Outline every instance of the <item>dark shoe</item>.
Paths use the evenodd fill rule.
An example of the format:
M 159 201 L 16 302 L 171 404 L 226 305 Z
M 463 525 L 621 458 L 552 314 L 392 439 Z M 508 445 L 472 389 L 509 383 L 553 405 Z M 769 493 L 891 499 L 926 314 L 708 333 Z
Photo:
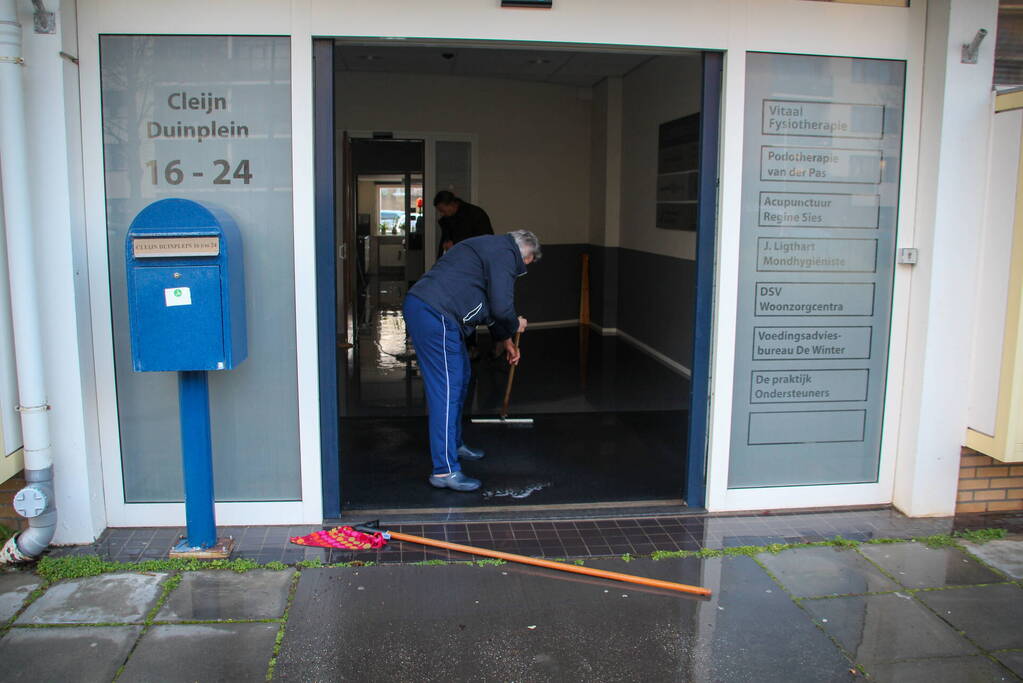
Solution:
M 449 488 L 457 491 L 461 491 L 465 492 L 477 490 L 481 485 L 481 481 L 467 476 L 459 470 L 449 475 L 443 477 L 432 474 L 429 478 L 429 483 L 436 488 Z
M 464 444 L 458 447 L 458 455 L 460 460 L 479 460 L 484 457 L 485 453 L 482 449 L 473 449 Z

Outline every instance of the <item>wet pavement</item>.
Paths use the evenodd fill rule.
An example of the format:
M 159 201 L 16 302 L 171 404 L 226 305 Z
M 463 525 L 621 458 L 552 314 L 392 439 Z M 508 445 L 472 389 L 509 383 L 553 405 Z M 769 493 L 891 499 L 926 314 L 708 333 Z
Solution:
M 117 681 L 272 680 L 321 681 L 768 681 L 879 681 L 906 682 L 1017 681 L 1023 674 L 1023 584 L 960 547 L 930 548 L 916 541 L 804 548 L 707 558 L 587 558 L 585 566 L 709 587 L 711 599 L 514 564 L 402 564 L 233 572 L 121 573 L 55 583 L 31 597 L 26 591 L 37 579 L 25 572 L 0 574 L 0 605 L 32 601 L 0 625 L 0 681 L 34 680 L 110 681 L 120 671 Z M 1023 560 L 1023 535 L 997 541 L 1001 559 Z
M 394 567 L 353 570 L 325 569 L 308 573 L 300 583 L 294 604 L 295 613 L 308 609 L 310 617 L 286 632 L 278 666 L 281 680 L 329 680 L 335 671 L 346 671 L 352 680 L 430 681 L 451 680 L 509 681 L 620 680 L 669 681 L 708 680 L 848 680 L 846 659 L 750 557 L 703 560 L 690 559 L 618 561 L 593 561 L 588 566 L 689 583 L 712 582 L 729 586 L 707 601 L 666 592 L 507 565 L 496 567 Z M 389 655 L 385 657 L 367 656 L 357 643 L 379 643 Z M 334 647 L 338 643 L 350 643 L 352 647 Z M 337 600 L 348 608 L 337 610 Z
M 1018 547 L 1012 540 L 995 540 L 984 544 L 966 543 L 964 544 L 970 552 L 985 562 L 1009 576 L 1018 579 L 1023 579 L 1023 556 L 1018 551 Z

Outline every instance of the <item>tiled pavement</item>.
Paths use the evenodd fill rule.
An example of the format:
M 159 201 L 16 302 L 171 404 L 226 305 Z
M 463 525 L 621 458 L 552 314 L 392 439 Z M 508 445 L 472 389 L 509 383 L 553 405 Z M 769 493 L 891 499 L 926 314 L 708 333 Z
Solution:
M 395 525 L 390 530 L 514 553 L 547 557 L 590 557 L 649 554 L 656 550 L 666 551 L 820 541 L 838 536 L 861 541 L 877 538 L 908 538 L 947 533 L 958 527 L 980 527 L 993 525 L 991 519 L 908 518 L 891 509 L 731 516 L 702 514 L 604 519 L 495 522 L 460 522 Z M 288 542 L 289 537 L 304 535 L 323 527 L 315 526 L 248 526 L 219 528 L 220 535 L 232 535 L 236 542 L 234 557 L 250 558 L 262 563 L 280 561 L 290 565 L 302 560 L 319 559 L 326 563 L 360 560 L 382 563 L 407 563 L 435 559 L 454 559 L 459 554 L 394 541 L 380 550 L 359 553 L 296 546 Z M 106 530 L 95 544 L 55 549 L 53 555 L 96 554 L 110 560 L 127 561 L 162 558 L 185 530 L 178 528 L 128 528 Z M 1023 530 L 1023 516 L 1000 517 L 999 525 Z
M 390 565 L 270 571 L 112 574 L 54 584 L 26 608 L 21 606 L 33 585 L 30 573 L 0 573 L 0 643 L 0 681 L 214 681 L 294 680 L 423 681 L 716 681 L 808 682 L 865 680 L 898 683 L 959 683 L 965 681 L 1019 681 L 1023 675 L 1023 634 L 1018 627 L 1023 608 L 1023 585 L 957 548 L 929 548 L 920 543 L 864 544 L 854 549 L 811 547 L 746 557 L 650 559 L 593 558 L 587 566 L 706 586 L 715 593 L 707 599 L 516 565 Z M 913 525 L 912 535 L 927 535 L 932 527 Z

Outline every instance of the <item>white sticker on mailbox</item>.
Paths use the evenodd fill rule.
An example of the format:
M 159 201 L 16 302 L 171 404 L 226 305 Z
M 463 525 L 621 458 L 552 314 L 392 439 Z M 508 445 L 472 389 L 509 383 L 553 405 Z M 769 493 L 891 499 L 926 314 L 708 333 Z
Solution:
M 184 306 L 192 304 L 190 288 L 186 287 L 179 287 L 177 288 L 169 288 L 164 290 L 165 294 L 166 306 Z

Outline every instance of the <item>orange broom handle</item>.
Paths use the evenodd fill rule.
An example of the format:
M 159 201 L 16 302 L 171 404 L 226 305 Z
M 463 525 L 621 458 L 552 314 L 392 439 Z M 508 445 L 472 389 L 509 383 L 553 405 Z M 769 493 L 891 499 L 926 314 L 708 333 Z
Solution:
M 713 593 L 706 588 L 644 577 L 574 565 L 509 553 L 453 543 L 397 532 L 389 532 L 391 538 L 414 543 L 452 550 L 464 553 L 484 556 L 519 563 L 590 576 L 676 591 L 709 597 Z

